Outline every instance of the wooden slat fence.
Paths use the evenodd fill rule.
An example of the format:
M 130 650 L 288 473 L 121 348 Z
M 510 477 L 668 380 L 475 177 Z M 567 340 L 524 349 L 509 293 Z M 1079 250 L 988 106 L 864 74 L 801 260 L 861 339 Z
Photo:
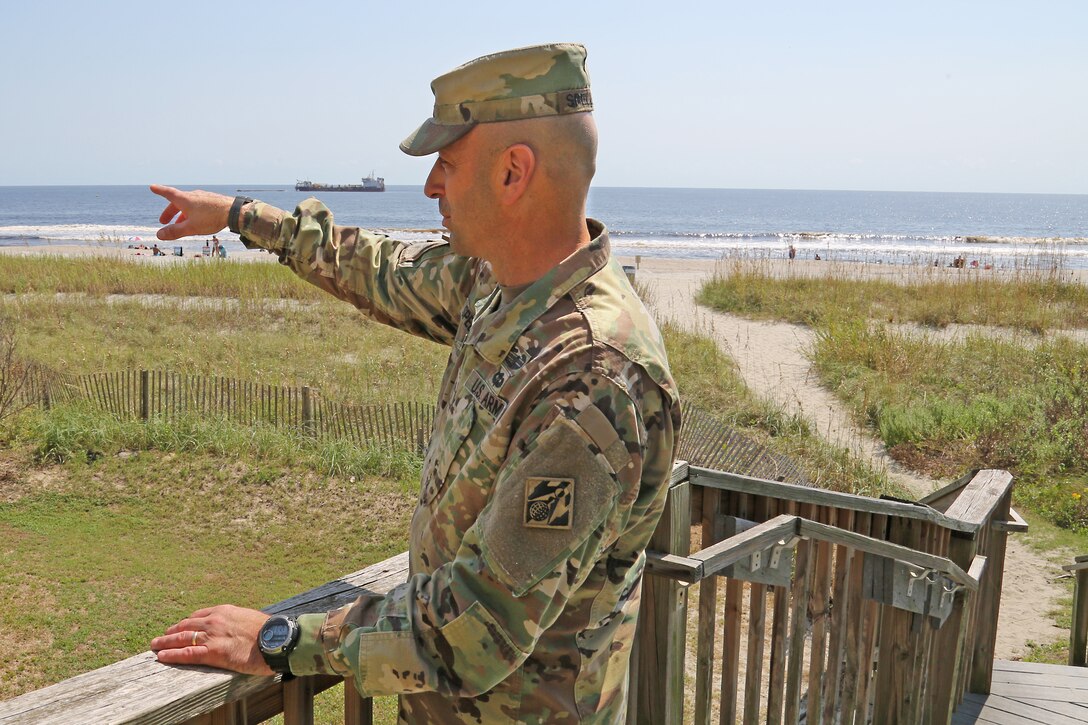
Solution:
M 682 405 L 682 429 L 676 459 L 686 461 L 694 466 L 739 473 L 757 478 L 808 485 L 810 481 L 793 460 L 773 453 L 734 429 L 719 418 L 685 400 Z
M 421 448 L 429 440 L 434 418 L 434 405 L 413 401 L 361 404 L 342 403 L 325 399 L 315 388 L 270 385 L 220 376 L 189 375 L 166 370 L 122 371 L 69 375 L 36 370 L 20 393 L 26 401 L 47 406 L 63 402 L 86 401 L 121 419 L 173 419 L 183 416 L 226 418 L 241 425 L 266 425 L 330 440 L 347 440 L 359 445 L 392 445 Z
M 193 375 L 164 370 L 133 370 L 71 375 L 34 368 L 21 394 L 29 402 L 46 406 L 83 399 L 122 419 L 168 419 L 180 416 L 222 417 L 244 425 L 264 424 L 292 431 L 302 431 L 322 439 L 347 440 L 359 445 L 402 445 L 422 450 L 428 441 L 434 418 L 433 404 L 414 401 L 356 404 L 325 399 L 316 388 L 262 384 L 220 376 Z M 677 457 L 699 467 L 734 472 L 757 478 L 809 485 L 809 479 L 793 460 L 776 454 L 732 428 L 719 418 L 686 401 L 683 405 L 683 426 Z

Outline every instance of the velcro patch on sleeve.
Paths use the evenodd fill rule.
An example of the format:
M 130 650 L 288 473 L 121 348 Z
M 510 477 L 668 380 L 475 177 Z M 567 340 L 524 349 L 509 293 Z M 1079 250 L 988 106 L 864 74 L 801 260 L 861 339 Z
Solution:
M 619 485 L 609 465 L 588 436 L 576 422 L 560 415 L 536 440 L 533 448 L 515 469 L 498 480 L 492 502 L 479 519 L 482 555 L 496 576 L 507 583 L 516 596 L 521 596 L 580 547 L 615 507 L 619 491 Z

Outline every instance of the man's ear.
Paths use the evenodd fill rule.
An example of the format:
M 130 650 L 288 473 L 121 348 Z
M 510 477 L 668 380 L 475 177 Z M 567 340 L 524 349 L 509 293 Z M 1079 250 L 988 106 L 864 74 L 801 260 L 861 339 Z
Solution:
M 536 164 L 535 153 L 531 147 L 523 143 L 518 143 L 505 149 L 501 157 L 499 185 L 499 198 L 502 203 L 507 204 L 515 203 L 526 193 L 535 171 Z

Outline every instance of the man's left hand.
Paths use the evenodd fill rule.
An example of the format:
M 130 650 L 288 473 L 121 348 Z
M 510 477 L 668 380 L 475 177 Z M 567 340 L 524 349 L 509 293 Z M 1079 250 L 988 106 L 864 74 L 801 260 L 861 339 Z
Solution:
M 249 674 L 269 676 L 275 674 L 267 665 L 257 646 L 258 634 L 269 615 L 259 611 L 228 605 L 200 609 L 166 630 L 164 635 L 151 640 L 150 649 L 157 654 L 158 661 L 167 664 L 204 665 Z

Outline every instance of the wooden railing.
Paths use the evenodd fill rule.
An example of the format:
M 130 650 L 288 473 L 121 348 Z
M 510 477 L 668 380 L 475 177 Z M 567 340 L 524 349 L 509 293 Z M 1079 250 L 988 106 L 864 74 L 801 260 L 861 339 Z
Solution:
M 803 713 L 809 723 L 946 723 L 966 692 L 989 692 L 1007 533 L 1025 527 L 1009 508 L 1012 478 L 1004 471 L 978 471 L 916 503 L 868 498 L 694 468 L 675 474 L 667 507 L 651 548 L 647 579 L 631 685 L 630 723 L 729 722 L 796 723 Z M 684 682 L 688 632 L 695 632 L 693 680 Z M 702 550 L 689 555 L 688 525 L 698 525 Z M 699 580 L 697 605 L 687 617 L 689 584 Z
M 947 723 L 965 692 L 988 692 L 1007 532 L 1024 527 L 1009 507 L 1011 476 L 1003 471 L 979 471 L 917 503 L 871 499 L 680 465 L 675 469 L 663 518 L 651 543 L 631 673 L 628 721 L 634 723 L 727 722 L 808 723 Z M 314 694 L 337 683 L 335 678 L 300 678 L 287 682 L 205 669 L 163 666 L 145 653 L 0 704 L 0 723 L 256 723 L 282 711 L 286 725 L 312 722 Z M 267 608 L 269 612 L 301 613 L 334 609 L 362 592 L 383 593 L 407 578 L 407 557 L 403 554 Z M 346 686 L 344 722 L 370 723 L 371 704 Z M 698 586 L 697 607 L 688 615 L 688 593 Z M 689 650 L 695 657 L 694 675 L 686 676 Z M 694 522 L 699 551 L 690 552 Z

